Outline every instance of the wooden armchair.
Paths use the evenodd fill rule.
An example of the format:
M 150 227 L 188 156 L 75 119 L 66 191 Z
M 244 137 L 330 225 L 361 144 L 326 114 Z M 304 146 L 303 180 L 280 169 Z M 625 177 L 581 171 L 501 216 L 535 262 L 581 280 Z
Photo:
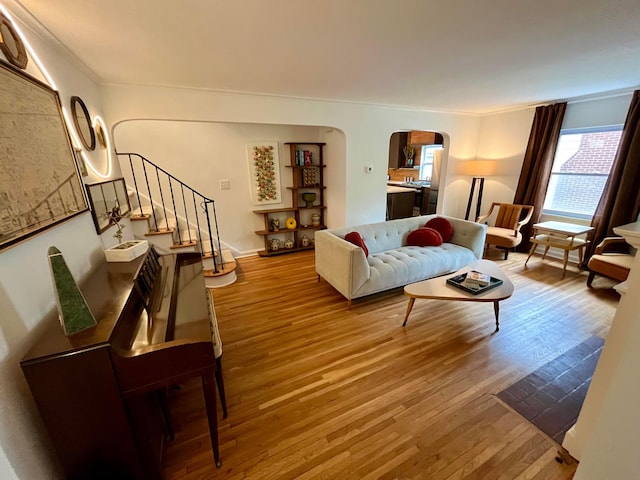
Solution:
M 590 288 L 596 273 L 600 274 L 622 282 L 627 279 L 635 253 L 622 237 L 606 237 L 596 248 L 588 263 L 589 274 L 587 284 Z
M 490 244 L 505 250 L 504 260 L 508 259 L 508 251 L 520 244 L 522 240 L 521 227 L 530 221 L 534 210 L 533 206 L 525 205 L 501 203 L 493 202 L 487 214 L 481 216 L 476 219 L 476 223 L 485 223 L 497 207 L 497 212 L 496 219 L 493 226 L 488 226 L 485 243 L 485 250 Z

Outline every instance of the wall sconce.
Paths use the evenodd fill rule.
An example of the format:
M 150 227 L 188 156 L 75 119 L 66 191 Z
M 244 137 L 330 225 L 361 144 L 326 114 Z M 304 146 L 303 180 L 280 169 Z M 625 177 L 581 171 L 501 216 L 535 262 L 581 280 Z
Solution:
M 462 165 L 461 172 L 464 175 L 473 177 L 469 197 L 465 216 L 465 220 L 468 220 L 476 186 L 478 184 L 478 189 L 476 203 L 476 215 L 473 220 L 474 221 L 478 218 L 480 214 L 483 190 L 484 182 L 486 176 L 495 175 L 496 165 L 496 161 L 492 160 L 471 160 L 466 162 Z

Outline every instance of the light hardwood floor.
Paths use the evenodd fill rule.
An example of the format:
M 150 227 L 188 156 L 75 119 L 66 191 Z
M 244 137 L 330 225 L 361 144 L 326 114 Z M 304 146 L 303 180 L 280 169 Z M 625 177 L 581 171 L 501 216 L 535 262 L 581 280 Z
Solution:
M 222 468 L 218 470 L 213 464 L 200 385 L 195 380 L 171 395 L 171 409 L 176 438 L 167 448 L 164 471 L 167 479 L 519 479 L 571 479 L 577 463 L 557 463 L 558 446 L 503 404 L 495 394 L 592 335 L 606 336 L 619 297 L 611 289 L 586 287 L 586 275 L 570 265 L 563 280 L 561 262 L 534 256 L 524 268 L 524 254 L 511 254 L 505 262 L 500 251 L 490 254 L 516 285 L 513 297 L 501 303 L 500 331 L 495 334 L 492 304 L 417 300 L 406 328 L 401 327 L 407 301 L 401 289 L 355 301 L 349 310 L 345 299 L 315 274 L 313 251 L 268 258 L 252 257 L 238 260 L 238 282 L 213 292 L 224 348 L 223 361 L 229 416 L 219 422 Z M 598 278 L 595 287 L 610 286 L 609 280 Z

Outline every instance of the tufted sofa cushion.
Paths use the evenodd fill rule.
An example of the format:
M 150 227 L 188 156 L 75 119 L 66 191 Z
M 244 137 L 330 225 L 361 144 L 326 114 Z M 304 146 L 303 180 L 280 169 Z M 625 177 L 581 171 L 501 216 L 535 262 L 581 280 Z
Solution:
M 369 280 L 359 288 L 354 291 L 354 298 L 375 293 L 444 274 L 457 270 L 477 260 L 474 254 L 469 249 L 450 243 L 444 243 L 438 247 L 426 247 L 408 246 L 389 250 L 370 255 L 368 262 L 370 269 Z

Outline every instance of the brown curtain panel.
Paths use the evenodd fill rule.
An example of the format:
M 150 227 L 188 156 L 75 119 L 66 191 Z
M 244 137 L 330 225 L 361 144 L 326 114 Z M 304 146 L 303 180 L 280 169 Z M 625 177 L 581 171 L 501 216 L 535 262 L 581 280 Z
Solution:
M 527 252 L 531 246 L 529 240 L 532 230 L 532 225 L 539 220 L 548 186 L 555 153 L 559 138 L 561 127 L 567 104 L 564 102 L 546 106 L 537 107 L 535 114 L 519 180 L 513 203 L 518 204 L 531 205 L 535 208 L 531 221 L 520 229 L 523 236 L 523 241 L 516 249 L 521 252 Z
M 615 159 L 591 224 L 594 228 L 592 243 L 588 246 L 585 261 L 591 256 L 596 245 L 601 242 L 604 237 L 615 235 L 612 228 L 636 221 L 640 212 L 640 90 L 636 90 L 633 95 L 623 130 Z

